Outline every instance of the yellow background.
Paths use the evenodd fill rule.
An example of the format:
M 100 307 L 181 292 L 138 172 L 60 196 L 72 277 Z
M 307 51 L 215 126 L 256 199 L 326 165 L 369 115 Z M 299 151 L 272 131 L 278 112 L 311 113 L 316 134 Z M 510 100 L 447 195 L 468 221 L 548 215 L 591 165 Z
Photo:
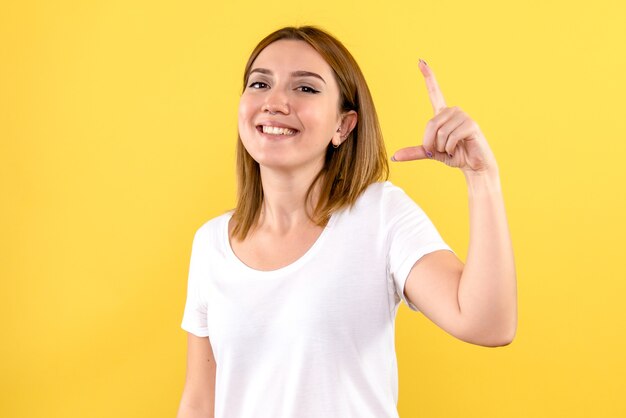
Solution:
M 377 2 L 319 0 L 315 2 L 102 1 L 4 1 L 0 7 L 0 252 L 2 340 L 0 344 L 0 417 L 173 417 L 183 388 L 186 333 L 179 328 L 184 305 L 189 257 L 194 232 L 201 224 L 233 206 L 235 193 L 234 158 L 237 107 L 244 64 L 251 49 L 265 35 L 283 25 L 317 24 L 343 41 L 362 67 L 375 99 L 389 154 L 401 147 L 418 144 L 432 112 L 417 62 L 421 56 L 433 67 L 449 106 L 458 105 L 479 123 L 498 160 L 516 257 L 520 306 L 517 339 L 508 347 L 489 349 L 458 341 L 403 305 L 397 317 L 397 347 L 400 372 L 399 414 L 404 417 L 626 417 L 625 255 L 626 153 L 624 124 L 626 13 L 623 2 L 599 0 L 582 7 L 570 2 L 435 1 Z M 447 241 L 464 260 L 469 236 L 466 186 L 462 174 L 433 160 L 392 165 L 391 181 L 403 188 L 424 208 Z

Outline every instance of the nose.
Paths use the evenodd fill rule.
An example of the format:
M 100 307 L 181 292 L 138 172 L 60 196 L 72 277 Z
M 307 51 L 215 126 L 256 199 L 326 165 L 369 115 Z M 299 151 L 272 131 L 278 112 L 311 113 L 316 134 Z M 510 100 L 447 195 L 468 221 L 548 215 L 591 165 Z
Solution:
M 262 112 L 267 112 L 271 114 L 275 114 L 278 112 L 285 114 L 289 114 L 290 108 L 286 95 L 282 93 L 276 89 L 272 90 L 267 95 L 262 108 Z

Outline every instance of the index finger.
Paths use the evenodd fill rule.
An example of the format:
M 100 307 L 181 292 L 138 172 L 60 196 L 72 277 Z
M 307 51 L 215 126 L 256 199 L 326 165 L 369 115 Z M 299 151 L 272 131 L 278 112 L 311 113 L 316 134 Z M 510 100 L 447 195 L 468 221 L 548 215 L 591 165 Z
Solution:
M 442 93 L 439 87 L 433 72 L 426 62 L 420 59 L 418 66 L 420 70 L 424 76 L 427 89 L 430 101 L 434 111 L 435 115 L 439 113 L 442 110 L 447 107 Z

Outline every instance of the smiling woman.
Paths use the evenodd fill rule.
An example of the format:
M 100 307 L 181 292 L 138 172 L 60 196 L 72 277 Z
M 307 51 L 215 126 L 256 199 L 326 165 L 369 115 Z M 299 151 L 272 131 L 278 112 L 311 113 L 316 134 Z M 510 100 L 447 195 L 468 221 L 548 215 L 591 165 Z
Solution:
M 470 191 L 471 246 L 466 267 L 456 256 L 421 208 L 389 180 L 386 153 L 372 97 L 356 61 L 338 40 L 316 27 L 282 28 L 263 39 L 253 51 L 245 68 L 243 88 L 239 104 L 237 150 L 238 201 L 235 209 L 204 223 L 195 234 L 190 262 L 187 299 L 181 328 L 188 331 L 187 377 L 178 417 L 397 417 L 398 378 L 394 339 L 394 321 L 401 300 L 413 311 L 420 311 L 449 333 L 465 341 L 488 346 L 506 345 L 511 341 L 516 325 L 515 275 L 495 160 L 477 126 L 458 107 L 447 108 L 430 69 L 422 62 L 421 66 L 436 114 L 427 127 L 424 146 L 406 148 L 394 154 L 394 161 L 431 157 L 464 170 Z
M 239 113 L 239 134 L 245 150 L 261 169 L 269 171 L 280 169 L 302 170 L 306 167 L 318 173 L 323 166 L 325 152 L 328 147 L 328 140 L 338 128 L 341 116 L 337 110 L 338 87 L 333 79 L 332 70 L 312 47 L 303 41 L 281 40 L 269 45 L 257 56 L 240 100 Z M 299 66 L 309 68 L 315 71 L 292 71 Z M 324 81 L 324 77 L 330 80 L 328 84 Z M 355 116 L 353 110 L 349 116 Z
M 262 203 L 261 171 L 271 166 L 296 167 L 302 164 L 315 173 L 315 179 L 309 183 L 306 200 L 312 218 L 317 225 L 324 226 L 332 212 L 353 203 L 366 187 L 374 181 L 387 178 L 388 168 L 386 152 L 373 101 L 364 77 L 358 65 L 347 49 L 335 38 L 323 31 L 312 27 L 281 29 L 269 35 L 259 43 L 250 55 L 244 71 L 243 89 L 239 111 L 239 135 L 237 143 L 237 165 L 239 196 L 233 219 L 236 223 L 232 232 L 238 239 L 243 240 L 260 215 Z M 302 136 L 292 141 L 275 142 L 269 136 L 264 143 L 253 135 L 252 127 L 258 130 L 258 126 L 289 127 Z M 315 185 L 320 191 L 314 210 L 310 209 Z M 328 147 L 330 138 L 334 147 Z

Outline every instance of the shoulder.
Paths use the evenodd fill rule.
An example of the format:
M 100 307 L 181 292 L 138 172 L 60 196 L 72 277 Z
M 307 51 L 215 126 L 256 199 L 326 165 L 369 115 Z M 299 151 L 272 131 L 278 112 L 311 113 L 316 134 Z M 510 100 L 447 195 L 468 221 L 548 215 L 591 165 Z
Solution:
M 357 202 L 357 210 L 365 216 L 370 219 L 376 218 L 380 219 L 381 226 L 387 226 L 410 221 L 414 223 L 419 223 L 427 216 L 421 206 L 402 188 L 389 181 L 372 183 L 364 192 Z
M 396 204 L 411 199 L 403 189 L 397 186 L 390 181 L 383 181 L 370 184 L 357 199 L 356 205 L 372 208 L 374 206 L 383 207 Z
M 227 228 L 228 222 L 232 215 L 233 210 L 229 210 L 221 215 L 217 216 L 205 221 L 197 228 L 194 236 L 194 240 L 200 240 L 205 241 L 218 238 L 225 227 Z
M 380 219 L 384 225 L 388 220 L 408 211 L 415 210 L 416 204 L 405 192 L 403 189 L 395 185 L 389 181 L 380 181 L 368 185 L 355 202 L 346 212 L 347 217 L 354 220 L 362 218 L 364 222 L 372 223 L 374 219 Z

